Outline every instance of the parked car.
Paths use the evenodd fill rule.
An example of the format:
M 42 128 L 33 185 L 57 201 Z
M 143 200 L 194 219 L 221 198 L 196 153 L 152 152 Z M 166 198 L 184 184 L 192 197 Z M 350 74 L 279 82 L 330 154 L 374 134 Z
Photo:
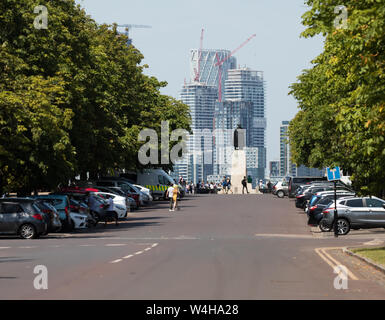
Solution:
M 93 193 L 100 196 L 104 199 L 107 199 L 112 198 L 113 200 L 114 207 L 113 211 L 117 214 L 118 218 L 123 218 L 127 216 L 127 214 L 126 197 L 117 195 L 112 193 L 101 192 L 99 191 L 100 192 L 95 192 Z
M 277 197 L 282 198 L 285 196 L 288 196 L 288 183 L 285 181 L 279 181 L 275 186 L 274 184 L 273 190 L 273 194 L 277 195 Z
M 29 239 L 38 238 L 39 236 L 47 234 L 48 226 L 47 220 L 45 220 L 44 215 L 36 204 L 35 200 L 26 198 L 2 198 L 0 201 L 0 234 L 18 235 L 24 239 Z
M 68 231 L 72 231 L 74 227 L 74 226 L 71 220 L 70 213 L 70 201 L 67 195 L 53 194 L 49 194 L 51 195 L 44 195 L 34 196 L 31 198 L 38 199 L 43 199 L 44 201 L 49 203 L 55 207 L 59 215 L 60 220 L 64 229 Z
M 133 198 L 136 202 L 137 203 L 137 207 L 140 207 L 142 198 L 141 200 L 140 194 L 134 189 L 131 184 L 126 181 L 114 179 L 110 179 L 108 180 L 99 180 L 94 182 L 96 188 L 101 187 L 115 188 L 119 188 L 125 192 L 127 196 L 129 196 Z
M 312 197 L 315 193 L 323 191 L 333 190 L 333 186 L 331 185 L 315 185 L 317 186 L 312 186 L 304 190 L 303 193 L 296 196 L 295 205 L 298 208 L 302 208 L 304 209 L 307 204 L 307 203 Z
M 131 212 L 132 211 L 138 209 L 137 203 L 134 198 L 132 198 L 131 194 L 124 192 L 121 188 L 115 187 L 101 187 L 99 186 L 97 187 L 98 191 L 110 193 L 125 197 L 126 199 L 126 204 L 127 210 Z
M 289 178 L 288 189 L 289 198 L 294 198 L 296 189 L 301 185 L 308 184 L 315 181 L 326 181 L 327 179 L 326 177 L 322 177 L 318 176 L 319 177 L 291 177 Z
M 376 197 L 356 197 L 352 198 L 342 198 L 337 200 L 337 204 L 338 222 L 337 220 L 338 232 L 341 235 L 347 235 L 351 229 L 359 230 L 357 229 L 381 228 L 385 228 L 385 201 Z M 334 201 L 329 204 L 329 206 L 323 212 L 323 217 L 320 222 L 319 226 L 322 231 L 329 231 L 332 229 L 334 218 Z
M 61 223 L 59 215 L 55 207 L 50 204 L 50 203 L 46 202 L 43 200 L 36 200 L 36 204 L 42 212 L 48 216 L 48 224 L 47 233 L 51 233 L 58 232 L 62 229 L 62 223 Z
M 148 197 L 150 202 L 154 201 L 153 200 L 153 198 L 151 190 L 140 185 L 134 184 L 134 186 L 138 188 L 141 192 L 145 193 Z
M 305 209 L 309 201 L 312 197 L 315 194 L 319 192 L 326 191 L 333 191 L 334 189 L 334 184 L 329 182 L 321 183 L 316 182 L 318 183 L 311 184 L 309 188 L 304 188 L 302 193 L 297 193 L 295 203 L 296 207 Z M 354 191 L 342 185 L 338 184 L 337 185 L 337 191 L 341 191 L 353 193 Z
M 315 195 L 312 199 L 308 206 L 307 211 L 308 221 L 308 225 L 314 226 L 318 226 L 323 216 L 322 212 L 331 205 L 334 199 L 334 191 L 333 193 L 329 193 L 321 195 Z M 354 197 L 356 193 L 338 192 L 337 195 L 337 199 L 350 197 Z

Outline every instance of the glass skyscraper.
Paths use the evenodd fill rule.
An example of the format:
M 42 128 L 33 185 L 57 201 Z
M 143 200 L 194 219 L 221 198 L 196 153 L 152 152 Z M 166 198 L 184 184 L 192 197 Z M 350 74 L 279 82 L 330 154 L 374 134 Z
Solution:
M 288 129 L 290 122 L 288 121 L 282 121 L 280 128 L 280 176 L 284 177 L 285 176 L 308 176 L 312 177 L 319 176 L 325 176 L 325 170 L 321 170 L 316 168 L 309 168 L 302 165 L 298 167 L 291 161 L 291 156 L 289 139 L 288 134 Z
M 174 167 L 174 177 L 182 176 L 190 182 L 206 181 L 208 175 L 213 175 L 213 135 L 212 135 L 214 123 L 213 124 L 215 104 L 217 99 L 217 87 L 200 83 L 194 83 L 183 86 L 180 96 L 180 100 L 189 106 L 192 120 L 191 127 L 193 133 L 188 137 L 187 146 L 188 152 L 184 156 L 183 160 L 177 163 Z
M 228 78 L 225 83 L 225 100 L 221 103 L 217 103 L 215 111 L 215 126 L 217 130 L 223 130 L 223 139 L 221 136 L 222 132 L 219 131 L 219 136 L 216 140 L 216 145 L 214 153 L 214 174 L 223 175 L 229 174 L 231 167 L 231 155 L 232 139 L 234 130 L 240 125 L 245 130 L 246 156 L 247 174 L 253 178 L 253 185 L 258 179 L 265 179 L 266 159 L 265 133 L 266 129 L 265 106 L 265 89 L 263 77 L 263 73 L 259 71 L 255 71 L 247 68 L 241 69 L 233 69 L 228 71 Z M 225 165 L 217 165 L 216 160 L 225 158 Z M 225 148 L 225 153 L 219 149 L 222 143 L 231 148 Z
M 236 68 L 236 57 L 231 57 L 224 62 L 221 67 L 215 66 L 219 59 L 220 62 L 232 53 L 228 50 L 206 49 L 202 49 L 200 59 L 199 58 L 199 49 L 192 49 L 190 52 L 190 81 L 194 82 L 199 69 L 199 78 L 197 82 L 204 83 L 208 85 L 216 86 L 218 89 L 219 83 L 219 74 L 222 73 L 222 97 L 224 97 L 225 83 L 227 79 L 228 75 L 228 70 Z M 200 64 L 200 68 L 198 68 L 198 61 L 200 60 Z

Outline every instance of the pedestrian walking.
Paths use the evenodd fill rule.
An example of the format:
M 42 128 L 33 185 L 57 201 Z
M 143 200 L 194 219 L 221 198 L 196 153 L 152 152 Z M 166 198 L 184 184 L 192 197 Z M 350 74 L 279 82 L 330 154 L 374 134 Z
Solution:
M 117 227 L 118 223 L 118 217 L 115 211 L 114 210 L 114 206 L 113 199 L 111 196 L 107 196 L 108 198 L 108 205 L 106 214 L 105 225 L 107 224 L 107 220 L 115 220 L 115 224 Z
M 190 182 L 191 192 L 193 194 L 195 194 L 195 186 L 193 182 L 193 181 Z
M 223 192 L 226 194 L 228 193 L 227 186 L 227 181 L 225 177 L 222 183 Z
M 270 180 L 269 180 L 267 184 L 268 192 L 271 192 L 272 190 L 272 184 Z
M 244 189 L 246 189 L 248 195 L 249 193 L 247 185 L 247 180 L 245 175 L 244 177 L 241 183 L 242 183 L 242 194 L 244 194 Z
M 230 190 L 231 193 L 233 193 L 231 187 L 232 183 L 231 185 L 231 182 L 230 178 L 227 178 L 227 194 Z
M 173 198 L 172 196 L 173 204 L 173 210 L 171 211 L 175 211 L 175 209 L 180 210 L 177 199 L 178 199 L 179 189 L 178 185 L 175 184 L 173 187 Z
M 173 208 L 173 198 L 174 188 L 172 184 L 170 182 L 169 187 L 166 193 L 166 197 L 168 197 L 170 201 L 170 206 L 169 211 L 174 211 Z

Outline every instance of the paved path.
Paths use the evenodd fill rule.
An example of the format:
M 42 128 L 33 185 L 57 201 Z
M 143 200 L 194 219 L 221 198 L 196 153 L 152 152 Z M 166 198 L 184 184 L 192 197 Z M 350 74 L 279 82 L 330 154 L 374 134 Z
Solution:
M 174 213 L 168 211 L 168 203 L 157 203 L 154 209 L 145 209 L 135 213 L 117 227 L 113 225 L 101 226 L 91 232 L 78 232 L 74 234 L 55 234 L 45 238 L 30 241 L 13 238 L 0 238 L 0 299 L 252 299 L 385 299 L 383 275 L 368 276 L 363 265 L 352 266 L 352 261 L 340 255 L 339 250 L 317 249 L 359 245 L 377 238 L 385 238 L 385 233 L 378 230 L 357 235 L 353 233 L 335 240 L 332 236 L 320 237 L 307 226 L 305 215 L 294 207 L 293 202 L 287 199 L 279 199 L 270 195 L 251 195 L 206 195 L 190 197 L 181 202 L 182 210 Z M 348 290 L 336 290 L 333 285 L 336 275 L 332 267 L 338 263 L 347 265 L 356 280 L 349 278 Z M 33 271 L 36 264 L 48 267 L 48 290 L 35 290 L 33 286 L 34 275 Z

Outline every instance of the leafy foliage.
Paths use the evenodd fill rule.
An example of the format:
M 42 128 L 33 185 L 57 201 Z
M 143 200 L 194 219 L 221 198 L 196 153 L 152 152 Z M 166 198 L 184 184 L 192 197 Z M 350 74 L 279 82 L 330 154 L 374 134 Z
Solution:
M 189 130 L 190 120 L 187 106 L 160 93 L 160 89 L 168 84 L 143 74 L 145 66 L 140 65 L 144 56 L 135 48 L 127 45 L 127 37 L 118 33 L 115 26 L 97 25 L 74 0 L 61 1 L 25 0 L 1 0 L 0 8 L 0 189 L 28 192 L 40 188 L 51 188 L 80 173 L 84 177 L 88 171 L 92 177 L 123 168 L 137 169 L 137 152 L 140 146 L 137 140 L 139 130 L 146 127 L 160 130 L 161 120 L 170 120 L 172 128 L 183 128 Z M 48 29 L 35 29 L 33 23 L 36 15 L 33 8 L 42 4 L 48 8 Z
M 334 24 L 335 17 L 334 8 L 339 5 L 339 1 L 329 0 L 310 0 L 305 2 L 311 9 L 303 15 L 303 24 L 308 27 L 301 36 L 310 37 L 322 33 L 325 37 L 324 51 L 313 62 L 313 68 L 305 71 L 299 76 L 297 83 L 293 84 L 291 94 L 298 100 L 300 111 L 290 124 L 289 132 L 294 163 L 320 167 L 339 165 L 347 172 L 351 174 L 355 185 L 362 193 L 384 195 L 385 167 L 385 75 L 384 71 L 385 57 L 385 0 L 343 1 L 349 13 L 347 28 L 335 29 Z

